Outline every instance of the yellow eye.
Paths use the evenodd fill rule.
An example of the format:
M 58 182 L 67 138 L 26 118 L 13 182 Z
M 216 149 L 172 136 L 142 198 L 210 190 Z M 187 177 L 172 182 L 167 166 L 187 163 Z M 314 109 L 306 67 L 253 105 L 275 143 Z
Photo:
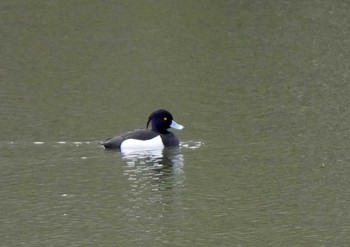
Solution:
M 166 121 L 167 119 L 167 117 L 162 118 Z

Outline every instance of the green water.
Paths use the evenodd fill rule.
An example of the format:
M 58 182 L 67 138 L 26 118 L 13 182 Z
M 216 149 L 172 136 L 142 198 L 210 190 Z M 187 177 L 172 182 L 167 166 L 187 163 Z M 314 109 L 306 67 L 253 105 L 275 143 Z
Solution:
M 350 32 L 349 17 L 350 4 L 346 1 L 211 1 L 117 1 L 113 3 L 94 1 L 26 1 L 13 0 L 0 2 L 1 46 L 0 75 L 0 196 L 1 246 L 350 246 L 350 185 L 349 124 L 350 120 L 349 47 Z M 181 148 L 149 156 L 123 156 L 119 153 L 102 150 L 98 142 L 113 135 L 146 125 L 148 115 L 156 108 L 166 108 L 172 112 L 176 121 L 186 127 L 181 131 L 174 130 L 181 140 Z

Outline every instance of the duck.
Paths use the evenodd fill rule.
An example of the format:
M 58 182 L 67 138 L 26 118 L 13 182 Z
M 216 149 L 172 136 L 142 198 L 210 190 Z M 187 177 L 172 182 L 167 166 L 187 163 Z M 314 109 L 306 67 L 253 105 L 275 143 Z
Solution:
M 181 130 L 185 127 L 175 122 L 172 115 L 168 110 L 163 109 L 159 109 L 154 111 L 149 115 L 148 120 L 146 125 L 146 129 L 138 129 L 128 132 L 124 134 L 112 137 L 107 139 L 101 143 L 105 149 L 114 149 L 122 151 L 120 152 L 127 151 L 155 150 L 171 147 L 178 147 L 180 143 L 179 138 L 173 133 L 167 130 L 170 128 Z M 150 124 L 151 128 L 148 128 Z

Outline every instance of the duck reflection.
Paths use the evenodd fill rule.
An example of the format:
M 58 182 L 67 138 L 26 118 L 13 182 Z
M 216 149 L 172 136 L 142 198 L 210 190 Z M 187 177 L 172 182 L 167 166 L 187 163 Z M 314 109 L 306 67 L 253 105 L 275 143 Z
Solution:
M 124 170 L 123 174 L 127 177 L 128 185 L 125 190 L 122 210 L 126 218 L 126 226 L 130 232 L 138 236 L 149 237 L 150 232 L 138 231 L 139 227 L 147 225 L 151 229 L 157 229 L 159 225 L 163 225 L 170 222 L 184 219 L 183 203 L 184 181 L 184 157 L 179 148 L 168 149 L 127 153 L 122 153 L 122 157 L 125 162 Z M 154 232 L 154 239 L 156 236 L 157 232 Z
M 173 148 L 169 149 L 165 149 L 148 151 L 126 152 L 122 153 L 122 157 L 126 164 L 124 174 L 128 176 L 130 181 L 136 181 L 140 182 L 140 179 L 146 179 L 152 181 L 159 181 L 164 184 L 165 182 L 169 187 L 171 183 L 169 180 L 176 181 L 176 184 L 182 183 L 183 177 L 183 169 L 184 159 L 181 153 L 179 148 Z
M 159 217 L 164 217 L 163 212 L 168 212 L 177 211 L 182 203 L 182 194 L 184 187 L 184 173 L 183 169 L 184 163 L 184 158 L 180 151 L 180 148 L 168 149 L 149 151 L 126 153 L 122 153 L 123 159 L 126 163 L 124 171 L 124 175 L 128 177 L 129 187 L 125 195 L 128 203 L 127 212 L 129 219 L 133 219 L 138 221 L 146 217 L 150 214 Z

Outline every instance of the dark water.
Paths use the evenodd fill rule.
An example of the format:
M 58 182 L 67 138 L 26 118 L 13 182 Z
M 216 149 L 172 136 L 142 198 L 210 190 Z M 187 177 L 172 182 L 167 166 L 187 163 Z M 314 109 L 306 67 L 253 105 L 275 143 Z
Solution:
M 0 161 L 0 218 L 1 246 L 350 246 L 350 185 L 349 124 L 350 120 L 349 47 L 350 34 L 348 1 L 265 2 L 261 1 L 118 1 L 114 3 L 81 1 L 15 1 L 0 2 L 1 49 L 0 72 Z M 149 113 L 158 108 L 168 108 L 185 130 L 176 132 L 182 141 L 180 149 L 124 156 L 117 152 L 104 151 L 97 142 L 115 134 L 145 126 Z

